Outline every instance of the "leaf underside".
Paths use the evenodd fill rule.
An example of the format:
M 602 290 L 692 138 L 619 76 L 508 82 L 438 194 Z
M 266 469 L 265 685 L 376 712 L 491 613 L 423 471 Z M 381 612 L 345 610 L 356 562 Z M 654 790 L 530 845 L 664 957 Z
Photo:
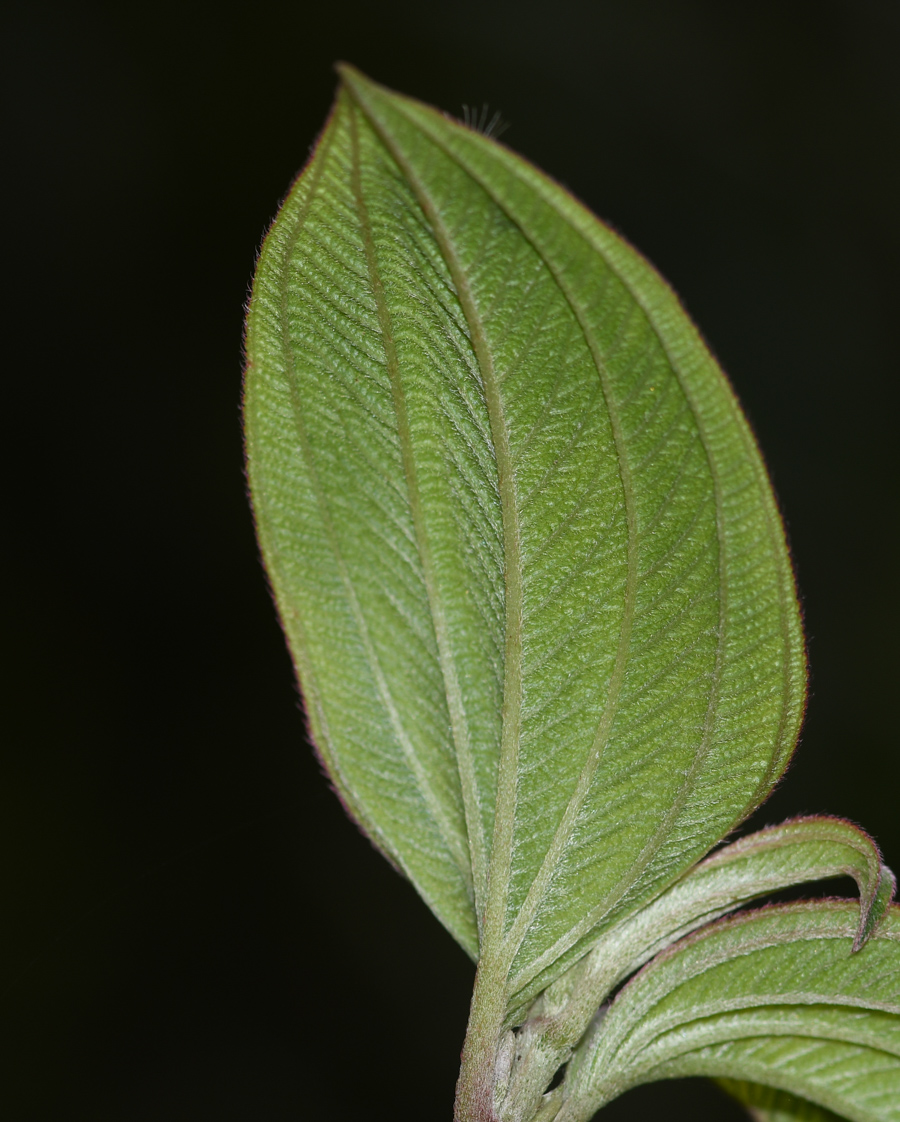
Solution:
M 311 161 L 293 187 L 262 250 L 248 318 L 246 404 L 248 468 L 260 542 L 300 681 L 315 743 L 347 808 L 474 958 L 489 944 L 501 949 L 511 1009 L 541 991 L 606 930 L 660 893 L 762 801 L 783 770 L 796 739 L 805 689 L 802 636 L 782 530 L 759 454 L 728 385 L 669 288 L 641 257 L 551 180 L 497 143 L 346 68 L 343 87 Z

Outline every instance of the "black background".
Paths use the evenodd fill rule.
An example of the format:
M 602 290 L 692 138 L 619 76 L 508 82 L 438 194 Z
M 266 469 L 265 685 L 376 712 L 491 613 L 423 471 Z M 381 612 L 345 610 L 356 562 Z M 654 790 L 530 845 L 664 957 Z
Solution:
M 240 6 L 163 3 L 7 6 L 3 20 L 4 426 L 5 443 L 4 724 L 0 818 L 3 1043 L 0 1111 L 11 1120 L 448 1119 L 473 970 L 427 910 L 345 819 L 307 748 L 288 661 L 256 553 L 243 480 L 239 415 L 242 309 L 260 238 L 324 119 L 335 87 L 331 61 L 346 57 L 381 81 L 452 111 L 487 102 L 513 124 L 503 139 L 552 173 L 642 249 L 674 284 L 731 375 L 764 448 L 789 525 L 810 636 L 812 695 L 803 745 L 787 778 L 754 825 L 802 812 L 836 812 L 863 823 L 900 866 L 897 733 L 897 310 L 900 285 L 900 3 L 664 0 L 249 3 Z M 730 1119 L 741 1115 L 705 1083 L 637 1090 L 603 1115 L 612 1119 Z

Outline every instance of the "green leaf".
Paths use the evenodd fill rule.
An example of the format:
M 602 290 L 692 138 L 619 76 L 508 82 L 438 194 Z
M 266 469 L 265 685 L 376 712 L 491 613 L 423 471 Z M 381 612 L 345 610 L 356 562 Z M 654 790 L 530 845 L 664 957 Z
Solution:
M 483 1009 L 483 1047 L 494 1048 L 504 1016 L 530 1000 L 609 929 L 663 891 L 767 796 L 793 749 L 804 699 L 803 643 L 782 528 L 754 440 L 721 373 L 669 288 L 639 255 L 538 170 L 493 141 L 344 67 L 342 90 L 312 160 L 286 200 L 262 250 L 248 317 L 246 407 L 248 469 L 261 546 L 322 759 L 351 814 L 408 877 L 469 953 L 483 957 L 475 1009 Z
M 841 1122 L 839 1116 L 780 1090 L 756 1084 L 731 1080 L 716 1080 L 720 1086 L 749 1109 L 750 1116 L 757 1122 Z
M 751 834 L 715 852 L 688 872 L 668 890 L 626 923 L 613 930 L 594 948 L 581 972 L 587 973 L 593 963 L 616 966 L 617 974 L 608 981 L 607 991 L 670 944 L 700 926 L 713 921 L 745 903 L 789 886 L 845 875 L 855 879 L 860 895 L 859 921 L 853 947 L 855 952 L 864 945 L 892 899 L 895 885 L 892 872 L 881 864 L 879 851 L 870 836 L 851 823 L 834 817 L 814 816 L 789 821 Z
M 628 983 L 578 1048 L 567 1072 L 558 1122 L 586 1122 L 599 1107 L 636 1083 L 688 1075 L 707 1075 L 764 1084 L 792 1094 L 856 1122 L 891 1122 L 900 1118 L 900 908 L 890 907 L 866 945 L 855 955 L 852 950 L 858 928 L 858 909 L 850 902 L 824 901 L 766 909 L 720 922 L 668 949 Z
M 853 824 L 836 818 L 812 817 L 795 820 L 754 833 L 715 852 L 634 916 L 607 932 L 580 963 L 555 983 L 536 1001 L 516 1039 L 516 1056 L 498 1111 L 504 1122 L 518 1122 L 530 1118 L 557 1069 L 567 1061 L 604 1000 L 620 982 L 676 940 L 745 903 L 794 884 L 845 875 L 857 880 L 860 904 L 853 950 L 858 950 L 869 937 L 891 901 L 894 888 L 893 873 L 881 865 L 879 852 L 871 838 Z

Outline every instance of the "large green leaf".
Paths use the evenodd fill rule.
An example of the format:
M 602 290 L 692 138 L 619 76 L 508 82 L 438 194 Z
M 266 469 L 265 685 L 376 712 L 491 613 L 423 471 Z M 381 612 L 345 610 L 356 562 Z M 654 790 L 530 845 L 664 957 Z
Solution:
M 803 701 L 802 637 L 782 530 L 760 457 L 729 387 L 669 288 L 642 258 L 552 181 L 497 143 L 344 68 L 342 89 L 314 156 L 288 196 L 261 253 L 248 319 L 246 417 L 249 474 L 260 542 L 305 697 L 312 733 L 335 784 L 350 811 L 473 956 L 482 953 L 507 1009 L 519 1008 L 611 927 L 671 884 L 767 795 L 793 749 Z
M 857 1122 L 892 1122 L 900 1118 L 900 908 L 890 907 L 864 948 L 852 953 L 859 920 L 857 906 L 843 901 L 823 901 L 767 909 L 720 922 L 664 952 L 623 988 L 605 1017 L 600 1018 L 575 1053 L 564 1084 L 558 1122 L 586 1122 L 598 1108 L 632 1085 L 662 1078 L 702 1074 L 768 1085 Z

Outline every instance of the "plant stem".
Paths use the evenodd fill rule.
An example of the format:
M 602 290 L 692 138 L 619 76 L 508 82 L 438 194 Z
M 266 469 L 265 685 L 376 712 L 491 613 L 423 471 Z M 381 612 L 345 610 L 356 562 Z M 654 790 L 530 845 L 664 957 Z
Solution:
M 493 955 L 488 954 L 482 957 L 477 970 L 457 1089 L 454 1116 L 455 1122 L 499 1122 L 494 1101 L 498 1070 L 498 1060 L 506 1006 L 505 972 L 495 960 Z

